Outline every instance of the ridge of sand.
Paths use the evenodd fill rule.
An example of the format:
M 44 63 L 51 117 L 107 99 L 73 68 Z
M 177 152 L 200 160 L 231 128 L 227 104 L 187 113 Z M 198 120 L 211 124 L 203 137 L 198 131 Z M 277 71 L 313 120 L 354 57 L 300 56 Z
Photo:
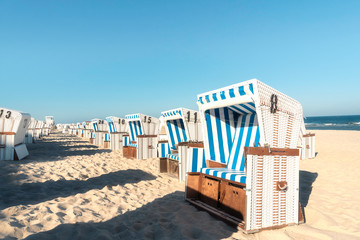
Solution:
M 158 159 L 139 160 L 123 158 L 120 151 L 113 152 L 95 146 L 80 138 L 66 135 L 57 132 L 28 147 L 31 156 L 21 162 L 0 161 L 0 238 L 7 239 L 180 239 L 360 239 L 360 189 L 357 185 L 360 175 L 360 148 L 360 132 L 350 131 L 316 131 L 317 158 L 301 161 L 300 165 L 301 193 L 300 198 L 305 208 L 306 224 L 246 235 L 190 205 L 184 201 L 184 192 L 185 184 L 170 176 L 158 173 Z

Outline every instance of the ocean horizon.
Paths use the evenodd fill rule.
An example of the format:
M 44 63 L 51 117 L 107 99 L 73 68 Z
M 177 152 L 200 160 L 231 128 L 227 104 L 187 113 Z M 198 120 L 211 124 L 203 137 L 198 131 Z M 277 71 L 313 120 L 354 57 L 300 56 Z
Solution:
M 345 130 L 360 131 L 360 115 L 342 115 L 340 116 L 316 116 L 306 117 L 305 120 L 305 125 L 307 130 Z

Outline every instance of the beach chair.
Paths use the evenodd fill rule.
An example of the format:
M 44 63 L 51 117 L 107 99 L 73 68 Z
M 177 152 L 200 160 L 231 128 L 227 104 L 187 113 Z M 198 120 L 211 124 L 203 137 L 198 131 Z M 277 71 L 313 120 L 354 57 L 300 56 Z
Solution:
M 9 109 L 4 108 L 0 108 L 0 160 L 20 160 L 29 155 L 28 151 L 24 142 L 26 132 L 31 120 L 30 114 L 24 113 L 17 111 Z
M 68 133 L 69 129 L 69 124 L 64 124 L 62 127 L 62 133 L 64 134 Z
M 82 134 L 81 137 L 83 138 L 87 138 L 88 140 L 90 133 L 90 128 L 91 122 L 89 121 L 85 121 L 81 123 Z
M 186 185 L 186 200 L 237 227 L 247 233 L 251 233 L 264 229 L 272 229 L 300 223 L 303 219 L 299 202 L 299 152 L 297 148 L 302 116 L 302 105 L 295 100 L 257 80 L 254 79 L 198 95 L 198 101 L 204 138 L 205 159 L 189 159 L 189 169 Z
M 108 124 L 109 132 L 108 136 L 109 135 L 108 139 L 110 142 L 110 149 L 114 151 L 115 150 L 119 150 L 123 148 L 123 137 L 124 135 L 128 135 L 127 128 L 127 124 L 125 119 L 112 116 L 106 117 L 106 119 Z
M 55 125 L 54 117 L 52 116 L 45 116 L 45 122 L 49 127 L 51 130 Z
M 106 133 L 108 132 L 108 125 L 106 121 L 101 119 L 92 119 L 91 122 L 92 123 L 95 136 L 94 140 L 94 144 L 100 146 L 104 146 L 105 134 Z
M 31 120 L 28 128 L 25 135 L 24 142 L 26 144 L 31 144 L 35 142 L 35 135 L 37 120 L 35 118 L 31 118 Z
M 158 118 L 142 114 L 136 114 L 126 115 L 125 118 L 128 125 L 129 132 L 129 136 L 125 135 L 123 137 L 123 141 L 124 145 L 123 150 L 123 156 L 129 158 L 145 159 L 157 157 L 157 149 L 159 126 L 160 122 Z
M 166 131 L 166 123 L 164 119 L 161 115 L 159 119 L 160 123 L 159 127 L 158 144 L 157 148 L 158 152 L 158 157 L 161 158 L 165 158 L 167 154 L 171 154 L 170 146 L 168 141 L 168 137 Z M 165 167 L 164 168 L 165 170 Z
M 300 135 L 300 147 L 299 145 L 300 153 L 300 160 L 309 159 L 315 158 L 316 155 L 315 150 L 315 134 L 309 132 L 308 134 L 306 131 L 304 120 L 302 120 Z
M 185 180 L 186 176 L 188 150 L 191 148 L 203 148 L 203 138 L 201 128 L 199 112 L 184 108 L 178 108 L 162 112 L 161 116 L 164 120 L 166 126 L 166 130 L 170 152 L 163 158 L 159 152 L 159 166 L 160 172 L 165 172 L 177 176 L 180 182 Z
M 44 121 L 39 120 L 38 122 L 37 120 L 35 131 L 35 140 L 40 140 L 42 138 L 43 134 L 43 130 L 45 123 Z

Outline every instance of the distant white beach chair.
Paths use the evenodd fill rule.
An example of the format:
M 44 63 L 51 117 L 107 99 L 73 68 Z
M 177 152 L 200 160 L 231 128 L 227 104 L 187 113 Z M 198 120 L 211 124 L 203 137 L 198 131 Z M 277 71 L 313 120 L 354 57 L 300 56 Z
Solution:
M 245 232 L 250 233 L 265 229 L 282 227 L 287 225 L 301 223 L 303 219 L 299 205 L 299 151 L 297 147 L 301 121 L 303 114 L 301 104 L 295 100 L 255 79 L 254 79 L 198 95 L 198 101 L 204 137 L 205 162 L 200 153 L 196 159 L 189 159 L 189 171 L 186 185 L 186 199 L 191 203 L 221 218 L 225 221 L 236 226 Z
M 82 121 L 83 131 L 83 137 L 87 139 L 90 139 L 91 127 L 92 123 L 91 125 L 91 121 L 84 121 L 83 123 Z
M 315 149 L 315 134 L 313 133 L 307 133 L 306 130 L 304 120 L 302 120 L 300 136 L 300 142 L 301 144 L 299 148 L 300 150 L 300 156 L 301 160 L 315 158 L 316 154 Z
M 180 182 L 185 181 L 186 175 L 188 151 L 191 148 L 200 148 L 203 152 L 203 139 L 200 121 L 200 114 L 196 111 L 184 108 L 177 108 L 160 113 L 166 126 L 166 130 L 169 148 L 171 152 L 167 154 L 163 158 L 162 154 L 165 142 L 161 141 L 159 148 L 159 166 L 160 172 L 165 172 L 177 176 Z
M 24 113 L 14 110 L 4 108 L 0 108 L 0 160 L 20 160 L 29 155 L 28 151 L 24 142 L 26 132 L 31 120 L 30 114 Z
M 37 120 L 35 118 L 31 118 L 31 120 L 25 135 L 24 143 L 29 144 L 31 144 L 35 142 L 35 135 Z
M 52 128 L 53 129 L 55 125 L 54 117 L 52 116 L 45 116 L 45 122 L 42 133 L 44 134 L 42 135 L 48 136 L 51 132 Z
M 123 118 L 116 117 L 112 116 L 106 117 L 106 119 L 108 124 L 109 132 L 110 149 L 114 151 L 115 150 L 119 150 L 123 148 L 123 137 L 124 135 L 128 135 L 127 126 L 128 126 L 125 119 Z
M 129 158 L 145 159 L 157 157 L 157 148 L 159 128 L 160 123 L 159 119 L 154 117 L 138 113 L 138 114 L 125 115 L 125 118 L 127 122 L 129 131 L 129 136 L 125 135 L 123 137 L 124 146 L 123 149 L 123 156 Z
M 35 140 L 40 140 L 43 136 L 43 130 L 45 123 L 44 121 L 38 120 L 36 124 L 35 133 Z

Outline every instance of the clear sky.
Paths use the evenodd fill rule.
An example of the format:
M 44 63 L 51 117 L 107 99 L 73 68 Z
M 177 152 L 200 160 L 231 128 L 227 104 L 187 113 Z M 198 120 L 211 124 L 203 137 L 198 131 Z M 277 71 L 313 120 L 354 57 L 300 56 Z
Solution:
M 254 78 L 264 82 L 301 102 L 306 116 L 360 114 L 360 1 L 319 1 L 246 1 L 242 0 L 224 1 L 148 1 L 99 1 L 34 0 L 30 1 L 0 0 L 0 106 L 31 113 L 35 118 L 42 119 L 46 115 L 54 115 L 57 122 L 74 122 L 106 117 L 112 115 L 121 117 L 127 114 L 140 112 L 158 117 L 161 111 L 179 107 L 197 109 L 196 100 L 197 94 Z

